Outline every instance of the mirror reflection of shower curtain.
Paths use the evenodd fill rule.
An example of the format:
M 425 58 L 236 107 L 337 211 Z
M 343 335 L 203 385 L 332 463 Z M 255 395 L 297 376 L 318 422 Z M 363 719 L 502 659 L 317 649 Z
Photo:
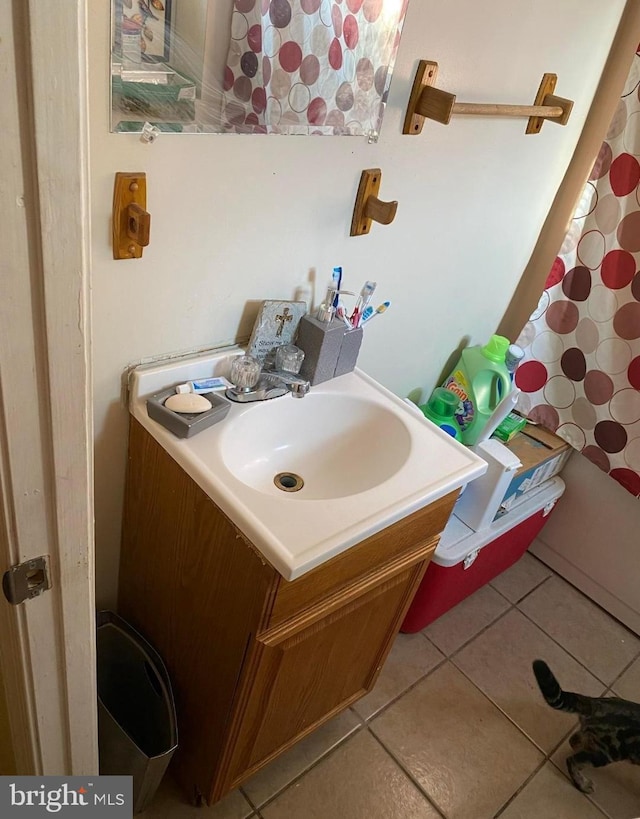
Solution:
M 220 113 L 220 129 L 238 133 L 331 134 L 376 135 L 379 131 L 408 0 L 242 0 L 234 0 L 224 75 Z
M 525 358 L 516 373 L 516 385 L 523 391 L 517 408 L 532 419 L 553 430 L 638 498 L 640 495 L 640 53 L 636 54 L 620 103 L 601 148 L 562 247 L 549 274 L 538 306 L 516 342 L 525 349 Z

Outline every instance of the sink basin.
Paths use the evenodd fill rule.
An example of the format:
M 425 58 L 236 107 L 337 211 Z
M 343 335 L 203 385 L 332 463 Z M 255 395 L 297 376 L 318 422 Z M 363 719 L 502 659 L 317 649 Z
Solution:
M 316 393 L 312 391 L 303 399 L 265 402 L 258 413 L 247 412 L 221 431 L 221 455 L 227 469 L 245 484 L 269 495 L 277 495 L 283 491 L 290 491 L 292 499 L 328 500 L 367 491 L 392 478 L 406 462 L 411 450 L 411 437 L 402 419 L 383 406 L 349 395 Z M 275 480 L 277 475 L 294 475 L 302 479 L 302 485 L 281 486 L 283 479 Z
M 231 358 L 243 351 L 233 347 L 222 352 L 135 368 L 130 375 L 130 408 L 133 415 L 287 580 L 292 580 L 393 523 L 457 489 L 484 472 L 488 465 L 373 379 L 358 370 L 316 386 L 302 399 L 285 396 L 263 402 L 232 404 L 224 420 L 188 439 L 179 439 L 147 415 L 145 398 L 179 382 L 228 373 Z

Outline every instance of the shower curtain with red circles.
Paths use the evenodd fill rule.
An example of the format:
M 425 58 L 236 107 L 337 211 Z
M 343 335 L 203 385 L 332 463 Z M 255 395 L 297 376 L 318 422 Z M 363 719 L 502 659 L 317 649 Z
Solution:
M 391 73 L 409 0 L 234 0 L 229 48 L 223 81 L 221 119 L 224 130 L 240 133 L 321 134 L 370 134 L 379 131 Z
M 518 339 L 526 354 L 516 373 L 516 384 L 522 391 L 518 405 L 523 414 L 553 430 L 635 496 L 640 497 L 640 77 L 640 52 L 639 48 L 620 101 L 563 244 L 549 274 L 538 306 Z

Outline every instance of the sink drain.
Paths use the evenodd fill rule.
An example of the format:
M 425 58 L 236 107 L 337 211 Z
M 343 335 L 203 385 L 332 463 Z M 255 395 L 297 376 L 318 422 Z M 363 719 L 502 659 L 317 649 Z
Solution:
M 286 472 L 282 472 L 275 475 L 274 482 L 277 488 L 287 492 L 298 492 L 304 485 L 304 481 L 301 476 L 297 475 L 296 473 Z

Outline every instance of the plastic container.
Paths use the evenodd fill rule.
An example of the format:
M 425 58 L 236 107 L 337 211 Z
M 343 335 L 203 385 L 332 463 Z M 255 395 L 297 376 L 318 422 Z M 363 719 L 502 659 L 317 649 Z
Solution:
M 544 526 L 558 499 L 562 496 L 565 486 L 561 478 L 554 477 L 525 495 L 518 505 L 480 532 L 476 532 L 464 524 L 455 514 L 451 516 L 401 627 L 402 632 L 413 633 L 421 630 L 511 566 L 520 559 Z
M 152 800 L 177 746 L 177 730 L 174 703 L 168 674 L 158 654 L 131 626 L 112 612 L 100 611 L 97 617 L 97 663 L 100 775 L 128 775 L 133 777 L 134 813 L 142 812 Z
M 467 445 L 474 445 L 480 438 L 484 427 L 503 398 L 511 391 L 512 383 L 510 374 L 505 364 L 505 354 L 509 346 L 509 339 L 494 334 L 486 345 L 469 347 L 463 350 L 459 360 L 449 377 L 445 380 L 443 387 L 455 393 L 459 400 L 458 410 L 456 416 L 462 430 L 462 442 Z
M 427 403 L 419 407 L 426 417 L 458 441 L 462 441 L 461 429 L 455 415 L 459 402 L 458 397 L 451 391 L 442 387 L 437 387 L 432 393 Z
M 524 357 L 525 353 L 523 349 L 519 345 L 511 344 L 508 348 L 505 355 L 505 364 L 513 380 L 517 368 Z

